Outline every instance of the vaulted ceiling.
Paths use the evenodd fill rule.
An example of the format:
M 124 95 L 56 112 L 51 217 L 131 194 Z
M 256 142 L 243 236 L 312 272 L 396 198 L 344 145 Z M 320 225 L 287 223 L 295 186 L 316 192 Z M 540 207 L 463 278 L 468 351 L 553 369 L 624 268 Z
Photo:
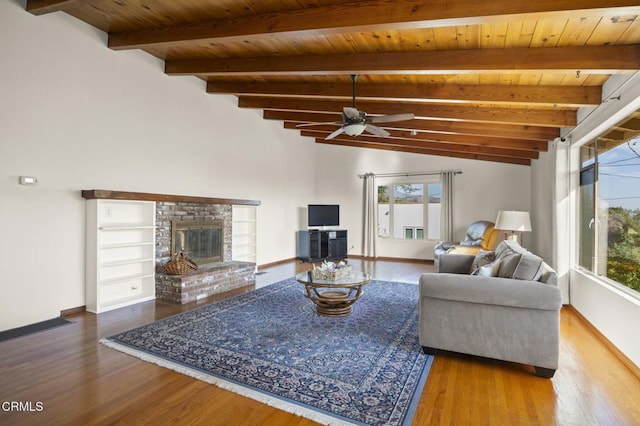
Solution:
M 238 95 L 238 107 L 262 109 L 265 120 L 282 120 L 284 127 L 321 143 L 529 165 L 565 127 L 575 127 L 577 108 L 602 104 L 602 85 L 614 74 L 632 74 L 640 69 L 640 7 L 638 0 L 363 0 L 27 0 L 27 11 L 39 15 L 61 10 L 108 33 L 108 46 L 113 50 L 140 49 L 164 60 L 167 75 L 192 75 L 205 80 L 207 93 Z M 370 116 L 411 112 L 417 117 L 413 120 L 376 124 L 391 133 L 387 138 L 364 133 L 356 138 L 342 134 L 330 140 L 324 139 L 340 126 L 335 124 L 304 125 L 299 124 L 340 122 L 342 107 L 351 106 L 352 86 L 351 75 L 358 75 L 356 106 Z

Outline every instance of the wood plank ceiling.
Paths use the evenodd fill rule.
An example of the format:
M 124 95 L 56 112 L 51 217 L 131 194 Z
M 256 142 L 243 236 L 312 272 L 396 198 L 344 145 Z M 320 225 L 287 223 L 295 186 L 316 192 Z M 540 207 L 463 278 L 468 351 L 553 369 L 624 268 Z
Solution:
M 433 0 L 429 1 L 383 0 L 27 0 L 27 11 L 39 15 L 60 10 L 108 33 L 108 46 L 113 50 L 141 49 L 164 60 L 167 75 L 193 75 L 205 80 L 208 94 L 236 94 L 239 107 L 263 109 L 264 119 L 283 121 L 285 127 L 321 143 L 529 165 L 559 133 L 559 128 L 575 126 L 578 107 L 600 105 L 602 86 L 612 74 L 632 74 L 640 69 L 640 7 L 638 0 Z M 351 105 L 351 74 L 358 74 L 357 107 L 371 115 L 413 112 L 417 119 L 379 125 L 391 133 L 388 138 L 364 134 L 353 138 L 343 134 L 331 140 L 323 139 L 339 125 L 296 126 L 302 123 L 340 122 L 342 107 Z

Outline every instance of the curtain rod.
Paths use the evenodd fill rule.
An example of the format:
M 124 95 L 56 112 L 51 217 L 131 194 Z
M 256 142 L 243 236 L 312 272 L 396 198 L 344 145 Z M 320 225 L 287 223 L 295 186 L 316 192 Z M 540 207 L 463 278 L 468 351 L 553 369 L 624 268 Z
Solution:
M 380 173 L 382 174 L 369 173 L 368 175 L 372 175 L 376 177 L 402 177 L 417 176 L 434 175 L 438 175 L 443 172 L 404 172 L 402 173 Z M 453 171 L 455 175 L 462 174 L 462 171 L 458 170 Z M 366 175 L 358 175 L 359 178 L 364 178 Z

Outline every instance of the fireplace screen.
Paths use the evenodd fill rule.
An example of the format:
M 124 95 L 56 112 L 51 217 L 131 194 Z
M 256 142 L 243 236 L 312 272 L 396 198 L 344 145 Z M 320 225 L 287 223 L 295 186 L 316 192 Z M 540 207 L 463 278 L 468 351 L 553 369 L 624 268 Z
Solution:
M 172 235 L 171 240 L 172 254 L 183 252 L 185 256 L 189 257 L 199 265 L 210 263 L 223 261 L 223 220 L 203 221 L 177 221 L 175 220 L 171 222 Z

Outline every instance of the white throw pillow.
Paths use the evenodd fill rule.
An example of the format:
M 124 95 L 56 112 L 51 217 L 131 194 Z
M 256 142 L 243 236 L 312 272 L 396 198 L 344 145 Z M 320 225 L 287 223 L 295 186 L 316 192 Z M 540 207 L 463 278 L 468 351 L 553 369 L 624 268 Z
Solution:
M 476 270 L 475 275 L 481 276 L 496 277 L 500 268 L 500 262 L 499 260 L 495 260 L 494 262 L 482 266 Z

